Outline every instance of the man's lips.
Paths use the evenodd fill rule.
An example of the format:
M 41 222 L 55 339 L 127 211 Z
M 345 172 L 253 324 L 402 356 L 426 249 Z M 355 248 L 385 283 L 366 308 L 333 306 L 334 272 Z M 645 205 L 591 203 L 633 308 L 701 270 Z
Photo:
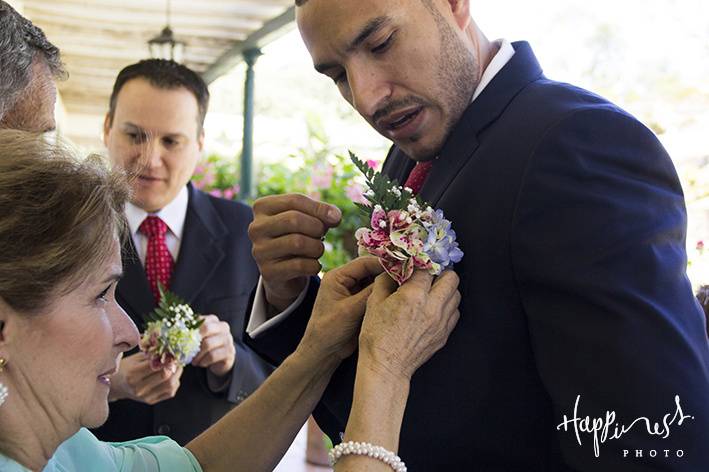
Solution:
M 382 130 L 392 139 L 405 139 L 410 137 L 418 131 L 422 123 L 423 106 L 416 106 L 418 107 L 408 108 L 391 114 L 379 120 L 377 124 L 380 130 Z
M 139 178 L 141 181 L 150 182 L 158 182 L 166 180 L 162 178 L 153 176 L 148 176 L 140 175 Z

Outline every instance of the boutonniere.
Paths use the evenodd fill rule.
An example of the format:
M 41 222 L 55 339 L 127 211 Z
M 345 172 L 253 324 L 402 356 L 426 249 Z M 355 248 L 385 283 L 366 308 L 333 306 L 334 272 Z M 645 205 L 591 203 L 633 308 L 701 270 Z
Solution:
M 425 270 L 432 275 L 437 275 L 462 259 L 463 253 L 456 240 L 456 234 L 452 227 L 451 222 L 445 219 L 442 210 L 435 210 L 418 197 L 413 195 L 410 189 L 399 186 L 397 182 L 392 182 L 384 175 L 375 171 L 350 151 L 350 156 L 354 164 L 364 175 L 369 190 L 365 194 L 368 203 L 356 204 L 368 217 L 371 226 L 359 228 L 355 234 L 360 255 L 372 255 L 378 257 L 385 271 L 400 285 L 410 278 L 415 269 Z
M 140 341 L 139 348 L 147 355 L 154 370 L 164 369 L 174 373 L 178 368 L 189 364 L 199 351 L 202 338 L 199 329 L 204 320 L 196 315 L 191 307 L 176 295 L 164 289 L 162 285 L 158 284 L 160 295 L 159 305 L 148 316 L 149 321 Z

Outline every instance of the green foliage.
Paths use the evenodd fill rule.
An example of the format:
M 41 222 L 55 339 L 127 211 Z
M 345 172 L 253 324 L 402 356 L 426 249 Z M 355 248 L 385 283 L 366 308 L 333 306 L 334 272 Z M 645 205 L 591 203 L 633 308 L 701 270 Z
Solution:
M 160 300 L 158 306 L 152 312 L 147 315 L 148 321 L 169 321 L 175 318 L 176 314 L 170 309 L 182 305 L 188 307 L 189 305 L 177 295 L 165 289 L 163 285 L 158 281 L 158 288 L 160 296 Z M 191 317 L 185 317 L 185 325 L 187 329 L 197 329 L 202 325 L 204 320 L 203 318 L 198 318 L 196 315 Z
M 281 161 L 261 166 L 257 171 L 256 186 L 256 197 L 289 193 L 299 193 L 335 205 L 341 210 L 343 217 L 340 225 L 329 230 L 324 242 L 326 250 L 320 260 L 325 272 L 348 262 L 358 254 L 353 233 L 366 222 L 356 205 L 365 202 L 363 179 L 354 162 L 347 157 L 337 153 L 331 148 L 328 137 L 315 119 L 308 122 L 308 144 Z M 197 168 L 193 181 L 197 187 L 214 195 L 232 199 L 238 198 L 238 167 L 233 158 L 227 159 L 212 154 L 205 163 Z
M 365 197 L 369 203 L 356 203 L 356 206 L 362 210 L 366 215 L 371 215 L 372 211 L 375 206 L 381 206 L 384 211 L 389 212 L 390 210 L 406 208 L 413 198 L 421 208 L 427 207 L 419 197 L 414 197 L 413 193 L 406 188 L 400 186 L 396 180 L 392 181 L 384 174 L 376 171 L 350 151 L 350 158 L 353 163 L 364 174 L 369 192 L 365 193 Z
M 216 154 L 211 154 L 196 168 L 192 180 L 195 187 L 209 193 L 214 196 L 231 200 L 238 198 L 240 187 L 238 183 L 240 170 L 236 160 L 231 158 L 225 158 Z

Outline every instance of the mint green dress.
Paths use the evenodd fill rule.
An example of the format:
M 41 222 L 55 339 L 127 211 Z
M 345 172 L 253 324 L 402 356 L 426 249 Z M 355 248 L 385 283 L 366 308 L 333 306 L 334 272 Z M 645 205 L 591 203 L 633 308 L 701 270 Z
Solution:
M 93 434 L 83 427 L 79 432 L 61 444 L 42 472 L 81 472 L 85 471 L 122 472 L 202 472 L 200 465 L 190 451 L 180 446 L 176 442 L 165 436 L 156 436 L 120 443 L 108 443 L 99 441 Z M 0 472 L 28 472 L 26 468 L 14 461 L 0 454 Z

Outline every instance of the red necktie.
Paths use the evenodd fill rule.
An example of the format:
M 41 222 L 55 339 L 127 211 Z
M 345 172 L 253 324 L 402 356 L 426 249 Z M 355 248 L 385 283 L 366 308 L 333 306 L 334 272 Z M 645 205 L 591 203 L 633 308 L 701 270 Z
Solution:
M 410 173 L 404 187 L 407 187 L 412 190 L 413 195 L 417 195 L 423 186 L 430 171 L 433 165 L 434 159 L 429 161 L 421 162 L 417 163 Z
M 141 224 L 139 229 L 148 239 L 145 262 L 144 266 L 151 291 L 157 304 L 160 300 L 160 296 L 158 286 L 158 281 L 163 286 L 165 290 L 168 290 L 171 277 L 173 271 L 174 263 L 166 244 L 165 235 L 168 229 L 167 225 L 159 217 L 153 216 L 148 216 Z

